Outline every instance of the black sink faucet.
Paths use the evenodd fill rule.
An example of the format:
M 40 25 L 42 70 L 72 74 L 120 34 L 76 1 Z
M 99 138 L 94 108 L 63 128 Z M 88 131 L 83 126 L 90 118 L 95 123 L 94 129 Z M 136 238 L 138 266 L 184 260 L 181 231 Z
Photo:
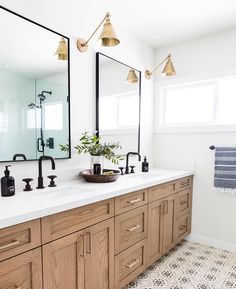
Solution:
M 54 159 L 50 156 L 40 156 L 38 160 L 38 184 L 37 189 L 42 189 L 44 188 L 43 184 L 42 167 L 42 161 L 45 160 L 50 160 L 52 165 L 52 170 L 55 170 L 55 163 Z
M 141 161 L 141 155 L 137 152 L 128 152 L 126 156 L 126 161 L 125 174 L 129 174 L 129 156 L 132 155 L 137 155 L 138 156 L 138 160 Z

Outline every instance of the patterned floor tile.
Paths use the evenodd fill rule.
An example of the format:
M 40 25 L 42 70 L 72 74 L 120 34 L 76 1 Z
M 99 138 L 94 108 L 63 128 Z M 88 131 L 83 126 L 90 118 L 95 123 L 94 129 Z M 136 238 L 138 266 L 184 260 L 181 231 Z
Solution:
M 236 288 L 236 254 L 228 251 L 217 249 L 213 247 L 187 241 L 183 241 L 150 267 L 135 280 L 123 289 L 203 289 L 232 289 Z

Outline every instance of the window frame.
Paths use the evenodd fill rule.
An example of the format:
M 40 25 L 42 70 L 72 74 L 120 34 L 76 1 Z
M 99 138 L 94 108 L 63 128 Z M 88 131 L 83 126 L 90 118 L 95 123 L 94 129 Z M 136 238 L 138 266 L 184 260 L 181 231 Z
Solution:
M 179 132 L 188 133 L 193 133 L 198 132 L 196 133 L 207 132 L 206 133 L 210 132 L 214 133 L 219 132 L 236 132 L 236 124 L 223 124 L 217 123 L 217 116 L 219 109 L 218 103 L 219 99 L 218 88 L 220 81 L 234 79 L 236 80 L 236 75 L 232 75 L 232 76 L 212 78 L 194 81 L 184 81 L 171 84 L 159 83 L 157 88 L 158 92 L 158 102 L 155 108 L 157 111 L 156 127 L 155 133 L 175 133 Z M 215 94 L 214 99 L 212 104 L 213 106 L 213 114 L 211 122 L 188 123 L 174 124 L 166 124 L 165 121 L 166 105 L 166 101 L 164 91 L 169 88 L 185 87 L 192 86 L 199 87 L 199 84 L 203 85 L 207 85 L 212 83 L 215 87 Z

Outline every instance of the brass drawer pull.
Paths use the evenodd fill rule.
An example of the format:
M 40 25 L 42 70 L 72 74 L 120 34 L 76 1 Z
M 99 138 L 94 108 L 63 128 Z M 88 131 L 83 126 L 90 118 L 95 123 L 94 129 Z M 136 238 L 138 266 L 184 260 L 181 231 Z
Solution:
M 130 232 L 131 232 L 139 228 L 141 226 L 137 224 L 138 225 L 136 225 L 133 227 L 126 230 Z
M 187 203 L 187 201 L 180 201 L 180 205 L 183 205 Z
M 182 230 L 186 228 L 186 225 L 182 225 L 177 228 L 180 230 Z
M 92 250 L 92 243 L 91 236 L 91 232 L 86 232 L 86 254 L 91 254 Z
M 181 182 L 180 185 L 182 187 L 184 187 L 189 185 L 189 181 L 184 181 L 186 182 Z
M 140 261 L 139 259 L 135 259 L 131 264 L 127 264 L 126 266 L 127 268 L 131 268 L 135 265 Z
M 169 204 L 167 199 L 166 201 L 165 199 L 164 204 L 164 214 L 168 214 L 168 204 Z
M 0 250 L 3 250 L 8 249 L 15 246 L 20 244 L 20 241 L 19 240 L 15 240 L 11 243 L 7 244 L 0 247 Z
M 141 198 L 138 198 L 128 201 L 127 202 L 132 205 L 137 203 L 141 201 Z

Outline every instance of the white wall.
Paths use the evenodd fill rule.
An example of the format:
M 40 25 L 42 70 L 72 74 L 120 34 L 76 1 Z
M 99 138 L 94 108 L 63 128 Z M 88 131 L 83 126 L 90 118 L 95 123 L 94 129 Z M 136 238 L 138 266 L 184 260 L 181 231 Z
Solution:
M 182 133 L 178 132 L 168 133 L 155 133 L 155 165 L 169 167 L 197 169 L 194 181 L 193 212 L 193 226 L 191 239 L 198 241 L 207 243 L 227 249 L 236 250 L 236 212 L 235 207 L 236 199 L 236 195 L 226 195 L 215 191 L 213 187 L 214 161 L 214 152 L 208 149 L 210 145 L 221 146 L 236 146 L 236 132 L 218 131 L 220 132 L 205 133 L 201 132 L 195 133 Z M 158 49 L 156 53 L 156 64 L 170 52 L 172 53 L 175 66 L 178 76 L 164 80 L 158 77 L 155 86 L 156 112 L 156 132 L 158 132 L 158 118 L 159 86 L 163 84 L 170 84 L 203 79 L 219 76 L 224 76 L 236 74 L 236 60 L 235 56 L 236 46 L 236 29 L 205 37 Z
M 91 31 L 97 25 L 96 21 L 89 18 L 89 11 L 83 11 L 84 18 L 79 20 L 63 14 L 62 18 L 59 16 L 62 9 L 60 5 L 47 5 L 51 3 L 44 2 L 45 8 L 41 7 L 44 3 L 40 2 L 40 10 L 44 12 L 39 14 L 39 7 L 32 5 L 13 0 L 10 1 L 0 1 L 2 5 L 63 34 L 68 35 L 71 39 L 71 121 L 72 145 L 76 144 L 82 132 L 87 131 L 93 131 L 95 128 L 95 52 L 100 51 L 106 54 L 142 71 L 148 67 L 152 67 L 154 56 L 154 51 L 149 46 L 117 27 L 116 31 L 121 41 L 120 46 L 109 48 L 101 48 L 96 42 L 98 35 L 92 41 L 87 53 L 83 54 L 78 51 L 76 47 L 76 39 L 81 36 L 88 37 L 81 33 L 85 30 Z M 141 153 L 147 155 L 151 162 L 153 142 L 153 122 L 152 117 L 153 85 L 153 81 L 146 81 L 143 77 L 142 82 L 142 105 L 141 142 Z M 77 177 L 77 172 L 80 167 L 89 167 L 89 158 L 82 156 L 78 157 L 76 152 L 73 151 L 72 159 L 56 161 L 58 181 L 73 179 Z M 33 177 L 36 181 L 37 173 L 37 162 L 28 162 L 26 163 L 14 163 L 11 169 L 13 175 L 16 179 L 16 184 L 19 189 L 23 188 L 22 178 L 29 177 Z M 45 176 L 49 174 L 49 163 L 44 163 Z M 0 164 L 0 172 L 3 172 L 4 164 Z M 82 5 L 79 12 L 83 9 Z M 106 6 L 103 11 L 106 11 Z

